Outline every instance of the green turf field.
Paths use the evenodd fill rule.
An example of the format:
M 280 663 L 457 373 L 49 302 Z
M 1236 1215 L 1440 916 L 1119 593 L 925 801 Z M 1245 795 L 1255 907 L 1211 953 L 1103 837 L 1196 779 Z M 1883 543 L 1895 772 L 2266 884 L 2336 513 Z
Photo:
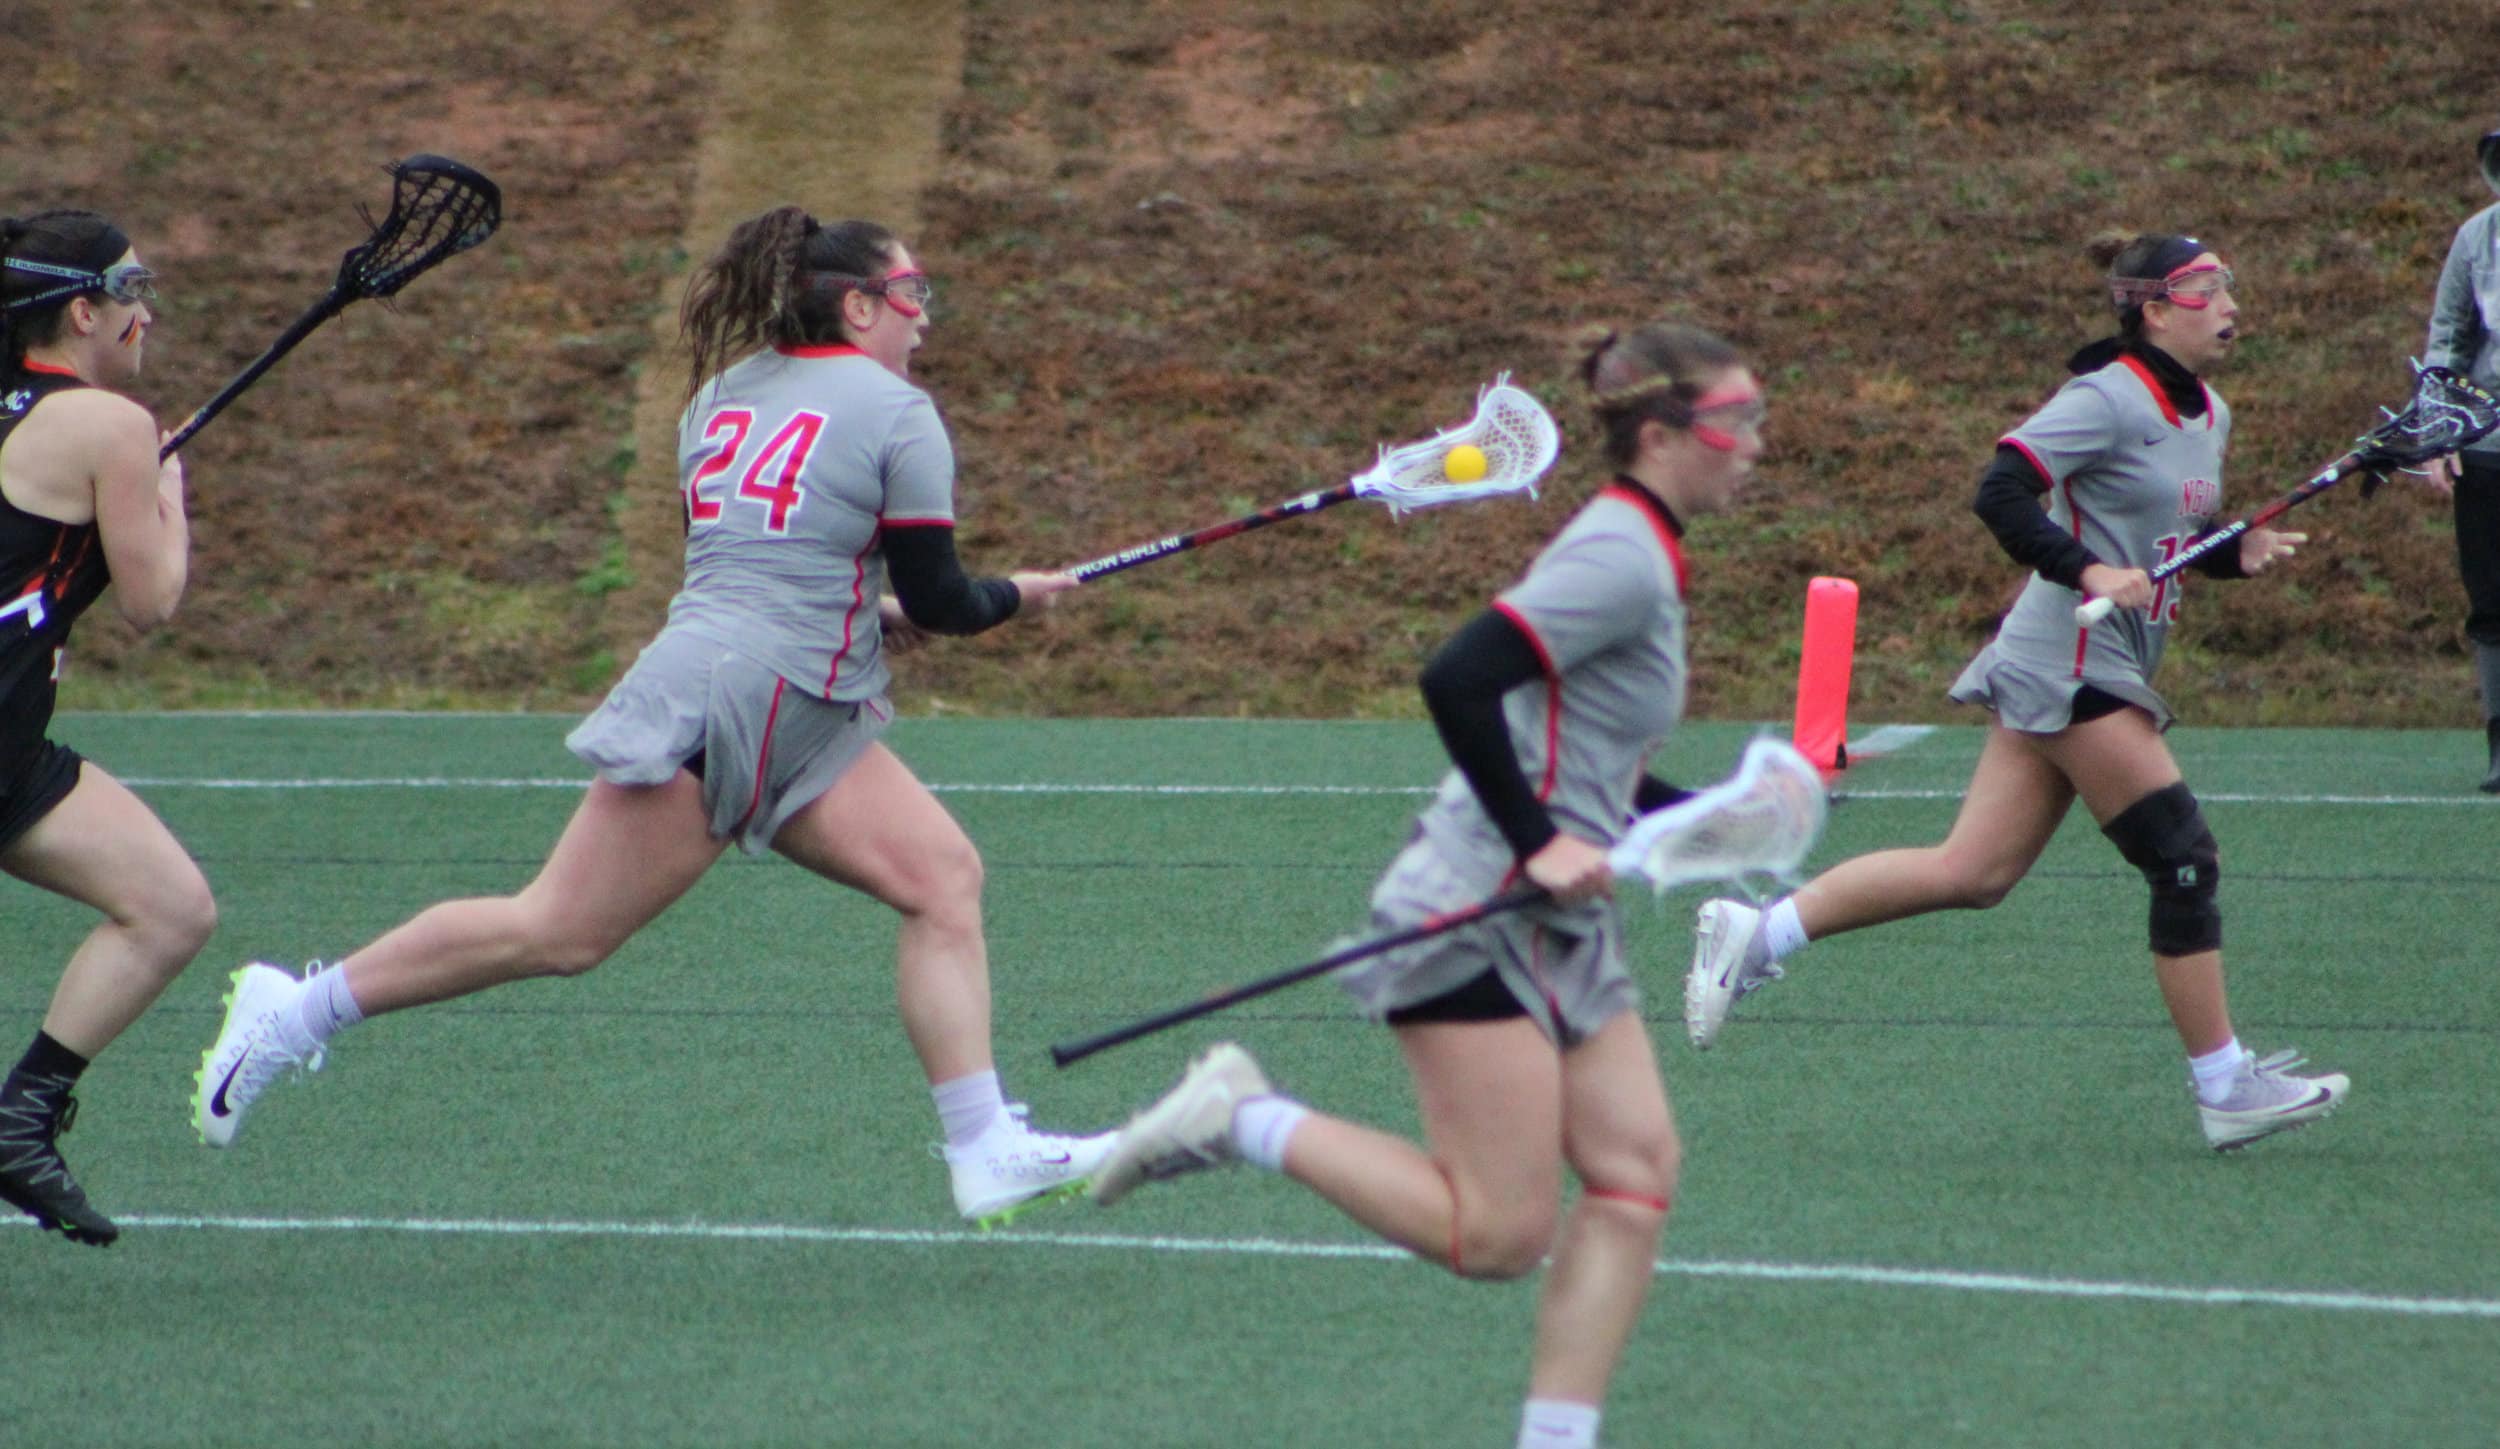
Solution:
M 1151 1188 L 1110 1212 L 1069 1204 L 983 1237 L 953 1221 L 928 1101 L 890 1007 L 890 924 L 879 909 L 776 860 L 728 859 L 675 911 L 583 981 L 531 983 L 358 1028 L 310 1084 L 274 1088 L 231 1153 L 194 1144 L 186 1095 L 232 965 L 343 952 L 439 897 L 517 888 L 561 827 L 581 778 L 553 717 L 83 716 L 58 732 L 139 788 L 202 860 L 224 913 L 210 950 L 89 1075 L 68 1153 L 94 1198 L 129 1229 L 109 1252 L 0 1230 L 0 1442 L 12 1445 L 1508 1445 L 1516 1425 L 1534 1286 L 1466 1284 L 1375 1245 L 1292 1185 L 1248 1170 Z M 1645 1322 L 1615 1385 L 1607 1442 L 1628 1445 L 2491 1445 L 2500 1434 L 2499 806 L 2472 794 L 2480 743 L 2461 734 L 2186 731 L 2175 740 L 2223 843 L 2231 986 L 2244 1041 L 2300 1047 L 2356 1083 L 2338 1118 L 2225 1159 L 2204 1151 L 2142 950 L 2143 888 L 2079 814 L 2004 907 L 1901 924 L 1811 948 L 1703 1057 L 1684 1046 L 1675 1003 L 1694 891 L 1631 910 L 1688 1166 Z M 1056 1072 L 1044 1046 L 1297 961 L 1349 926 L 1440 762 L 1423 725 L 908 721 L 892 737 L 985 850 L 1002 1072 L 1046 1126 L 1107 1125 L 1161 1089 L 1196 1045 L 1237 1034 L 1297 1096 L 1404 1130 L 1412 1111 L 1393 1048 L 1321 982 Z M 1947 729 L 1854 772 L 1817 860 L 1941 834 L 1979 736 Z M 8 939 L 0 1038 L 18 1051 L 88 920 L 56 898 L 0 882 Z M 1730 768 L 1747 731 L 1699 725 L 1677 739 L 1661 770 L 1697 782 Z

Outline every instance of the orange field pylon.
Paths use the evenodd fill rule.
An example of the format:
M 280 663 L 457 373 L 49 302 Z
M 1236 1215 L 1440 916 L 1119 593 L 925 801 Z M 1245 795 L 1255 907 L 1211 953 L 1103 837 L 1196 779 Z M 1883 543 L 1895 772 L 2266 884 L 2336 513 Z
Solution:
M 1815 577 L 1808 588 L 1793 738 L 1794 746 L 1828 778 L 1847 768 L 1846 740 L 1848 701 L 1855 647 L 1858 589 L 1852 580 L 1835 577 Z

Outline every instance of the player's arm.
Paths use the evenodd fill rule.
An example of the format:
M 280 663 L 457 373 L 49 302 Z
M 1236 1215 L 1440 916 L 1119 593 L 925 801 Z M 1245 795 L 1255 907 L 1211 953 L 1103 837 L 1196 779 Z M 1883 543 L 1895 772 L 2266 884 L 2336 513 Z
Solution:
M 916 627 L 936 634 L 965 635 L 983 632 L 1013 617 L 1023 601 L 1019 585 L 1011 579 L 968 575 L 955 552 L 952 526 L 945 523 L 885 527 L 882 538 L 889 583 L 905 617 Z
M 2444 367 L 2466 375 L 2486 342 L 2480 305 L 2473 284 L 2473 260 L 2489 247 L 2492 227 L 2470 221 L 2456 233 L 2436 287 L 2422 357 L 2424 365 Z M 2453 454 L 2426 462 L 2423 475 L 2432 488 L 2444 494 L 2452 492 L 2458 477 L 2458 461 Z
M 2026 452 L 2008 443 L 2001 443 L 1981 476 L 1971 507 L 2010 559 L 2067 588 L 2078 588 L 2084 570 L 2102 563 L 2078 537 L 2055 524 L 2039 501 L 2051 485 Z
M 1501 700 L 1511 689 L 1542 677 L 1545 665 L 1537 649 L 1518 625 L 1499 610 L 1487 609 L 1464 625 L 1434 654 L 1420 677 L 1423 697 L 1446 751 L 1474 792 L 1486 814 L 1521 860 L 1532 857 L 1560 832 L 1528 782 L 1510 738 Z
M 147 411 L 134 401 L 102 390 L 87 390 L 50 399 L 49 406 L 74 405 L 74 411 L 57 421 L 94 440 L 92 470 L 95 517 L 118 611 L 137 629 L 150 630 L 171 618 L 187 583 L 189 533 L 180 457 L 158 460 L 160 433 Z

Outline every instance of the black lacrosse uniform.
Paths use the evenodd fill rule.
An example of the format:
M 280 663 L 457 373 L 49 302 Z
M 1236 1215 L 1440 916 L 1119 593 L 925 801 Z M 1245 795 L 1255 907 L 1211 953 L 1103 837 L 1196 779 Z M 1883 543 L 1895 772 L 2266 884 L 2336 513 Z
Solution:
M 65 797 L 77 782 L 81 761 L 75 752 L 45 738 L 55 705 L 60 664 L 73 621 L 101 596 L 110 581 L 98 528 L 94 523 L 72 525 L 26 513 L 0 497 L 0 849 L 12 844 Z M 0 446 L 41 399 L 88 385 L 74 375 L 39 365 L 0 377 Z

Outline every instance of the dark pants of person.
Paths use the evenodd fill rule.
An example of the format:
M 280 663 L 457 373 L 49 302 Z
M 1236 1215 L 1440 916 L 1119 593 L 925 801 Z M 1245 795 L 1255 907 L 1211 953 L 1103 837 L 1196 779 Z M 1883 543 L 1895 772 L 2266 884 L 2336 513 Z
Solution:
M 2471 643 L 2481 647 L 2500 647 L 2500 453 L 2468 451 L 2460 455 L 2463 467 L 2454 492 L 2455 529 L 2460 571 L 2468 602 L 2466 633 Z

